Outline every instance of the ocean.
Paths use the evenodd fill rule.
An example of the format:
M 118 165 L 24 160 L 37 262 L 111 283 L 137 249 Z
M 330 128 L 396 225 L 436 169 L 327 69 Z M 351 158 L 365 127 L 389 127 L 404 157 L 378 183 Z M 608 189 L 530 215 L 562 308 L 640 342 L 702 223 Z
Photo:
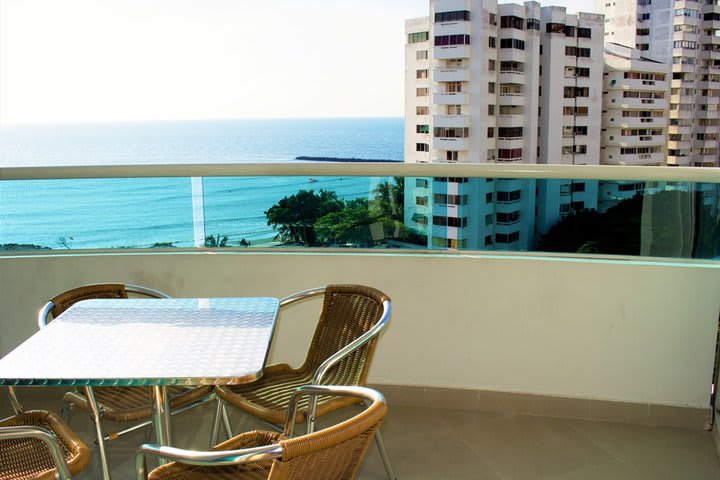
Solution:
M 403 120 L 399 118 L 372 118 L 366 119 L 241 120 L 127 123 L 82 125 L 2 127 L 0 131 L 0 163 L 3 167 L 16 166 L 269 162 L 290 162 L 299 156 L 355 158 L 403 161 Z M 30 244 L 52 248 L 141 248 L 168 243 L 178 247 L 193 247 L 194 236 L 190 178 L 144 178 L 140 179 L 97 179 L 18 181 L 0 181 L 0 244 Z M 343 200 L 370 195 L 378 179 L 350 177 L 248 177 L 244 178 L 207 178 L 203 180 L 205 229 L 207 235 L 228 236 L 232 245 L 243 239 L 256 246 L 271 239 L 276 234 L 267 224 L 264 212 L 279 200 L 302 189 L 333 189 Z

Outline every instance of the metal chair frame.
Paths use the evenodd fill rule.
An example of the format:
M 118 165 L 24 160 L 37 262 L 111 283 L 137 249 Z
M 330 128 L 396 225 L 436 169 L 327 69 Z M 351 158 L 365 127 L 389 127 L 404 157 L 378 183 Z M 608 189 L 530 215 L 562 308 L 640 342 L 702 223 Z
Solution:
M 146 420 L 126 429 L 105 435 L 102 423 L 104 409 L 98 406 L 92 387 L 85 387 L 85 396 L 71 391 L 63 395 L 68 407 L 60 412 L 64 414 L 72 410 L 73 404 L 68 399 L 74 400 L 78 403 L 86 403 L 91 413 L 90 417 L 94 424 L 96 432 L 95 444 L 98 448 L 101 461 L 103 480 L 109 480 L 110 476 L 105 442 L 111 441 L 132 432 L 152 425 L 152 420 Z M 132 284 L 123 284 L 127 293 L 149 298 L 162 299 L 173 298 L 166 293 L 146 287 Z M 52 301 L 48 301 L 39 311 L 37 317 L 37 322 L 39 329 L 46 328 L 50 314 L 55 305 Z M 215 394 L 211 393 L 205 397 L 197 401 L 171 411 L 171 415 L 175 415 L 199 406 L 215 399 Z M 11 395 L 11 403 L 13 399 L 13 395 Z
M 54 433 L 46 429 L 40 427 L 20 426 L 15 426 L 11 427 L 0 427 L 0 440 L 12 440 L 28 438 L 39 440 L 46 446 L 52 458 L 57 470 L 57 476 L 59 480 L 72 480 L 72 475 L 65 459 L 62 446 L 59 440 Z M 18 400 L 16 392 L 13 387 L 6 387 L 10 402 L 15 415 L 23 414 L 24 410 L 21 404 Z
M 322 385 L 322 380 L 330 369 L 339 362 L 380 335 L 389 322 L 391 314 L 391 303 L 388 299 L 383 304 L 383 311 L 381 317 L 375 325 L 362 335 L 325 360 L 316 371 L 312 378 L 310 385 L 317 386 Z M 217 396 L 217 408 L 213 420 L 210 446 L 217 444 L 219 437 L 220 417 L 222 419 L 228 439 L 233 436 L 227 413 L 227 404 Z M 327 287 L 318 287 L 293 294 L 281 299 L 279 305 L 280 309 L 310 298 L 324 295 Z M 396 476 L 383 438 L 379 428 L 374 438 L 389 480 L 396 480 Z M 317 402 L 317 395 L 310 396 L 306 426 L 306 434 L 310 433 L 315 430 Z M 246 414 L 274 431 L 283 431 L 279 426 L 266 422 L 251 415 Z
M 236 450 L 220 451 L 197 451 L 147 444 L 141 446 L 136 455 L 136 468 L 137 480 L 147 480 L 146 456 L 153 456 L 186 464 L 202 466 L 218 466 L 237 465 L 277 459 L 281 458 L 283 454 L 282 446 L 278 443 L 269 445 Z M 292 436 L 300 398 L 304 395 L 309 395 L 312 400 L 321 395 L 355 397 L 361 399 L 368 406 L 377 403 L 385 404 L 385 399 L 381 393 L 365 387 L 346 387 L 311 385 L 307 385 L 298 388 L 291 398 L 285 424 L 282 430 L 284 435 L 289 438 Z M 316 402 L 311 402 L 309 409 L 310 416 L 315 416 Z M 306 435 L 314 433 L 314 425 L 308 428 Z

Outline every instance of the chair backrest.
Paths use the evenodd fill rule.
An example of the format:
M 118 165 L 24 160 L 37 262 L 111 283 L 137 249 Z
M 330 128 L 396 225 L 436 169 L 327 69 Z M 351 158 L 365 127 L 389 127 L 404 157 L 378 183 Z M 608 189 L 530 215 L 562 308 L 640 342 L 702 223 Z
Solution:
M 305 361 L 300 370 L 312 375 L 331 356 L 367 332 L 378 323 L 384 312 L 383 302 L 391 300 L 385 293 L 371 287 L 355 285 L 331 285 L 325 288 L 324 300 L 319 320 Z M 371 364 L 377 341 L 376 337 L 352 353 L 331 368 L 322 380 L 323 385 L 364 385 Z
M 372 398 L 368 407 L 360 413 L 343 422 L 310 434 L 278 441 L 282 448 L 282 457 L 274 461 L 269 475 L 268 480 L 349 480 L 354 479 L 368 447 L 387 412 L 387 406 L 382 395 L 373 390 L 355 387 L 355 390 L 364 394 L 366 400 Z M 315 386 L 301 387 L 298 392 L 315 390 Z M 294 418 L 292 406 L 289 413 L 290 418 Z M 327 391 L 332 395 L 332 389 L 337 387 L 329 387 Z M 289 421 L 285 429 L 292 428 Z M 351 391 L 353 387 L 340 389 Z
M 168 294 L 144 287 L 135 285 L 112 283 L 105 284 L 93 284 L 77 287 L 58 294 L 45 304 L 38 313 L 38 324 L 40 328 L 44 327 L 47 321 L 58 316 L 77 302 L 90 299 L 128 299 L 130 294 L 151 298 L 170 298 Z

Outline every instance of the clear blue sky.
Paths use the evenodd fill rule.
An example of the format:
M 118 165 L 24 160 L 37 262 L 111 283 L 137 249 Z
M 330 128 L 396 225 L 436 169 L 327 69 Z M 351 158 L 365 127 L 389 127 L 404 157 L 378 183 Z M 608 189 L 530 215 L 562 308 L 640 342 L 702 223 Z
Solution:
M 0 124 L 218 118 L 377 116 L 401 116 L 403 107 L 404 19 L 428 14 L 428 0 L 269 0 L 254 2 L 243 0 L 0 0 Z M 557 1 L 541 3 L 569 6 L 571 10 L 591 10 L 591 0 Z

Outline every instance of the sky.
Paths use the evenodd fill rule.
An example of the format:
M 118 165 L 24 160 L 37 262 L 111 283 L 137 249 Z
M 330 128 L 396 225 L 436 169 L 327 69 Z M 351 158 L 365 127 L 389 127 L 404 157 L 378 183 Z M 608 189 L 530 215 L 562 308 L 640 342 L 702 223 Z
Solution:
M 403 116 L 404 44 L 404 19 L 428 14 L 428 0 L 156 0 L 0 0 L 0 126 L 33 123 L 82 123 L 124 121 L 253 118 L 364 117 Z M 543 5 L 566 5 L 570 11 L 592 11 L 592 0 L 542 1 Z

